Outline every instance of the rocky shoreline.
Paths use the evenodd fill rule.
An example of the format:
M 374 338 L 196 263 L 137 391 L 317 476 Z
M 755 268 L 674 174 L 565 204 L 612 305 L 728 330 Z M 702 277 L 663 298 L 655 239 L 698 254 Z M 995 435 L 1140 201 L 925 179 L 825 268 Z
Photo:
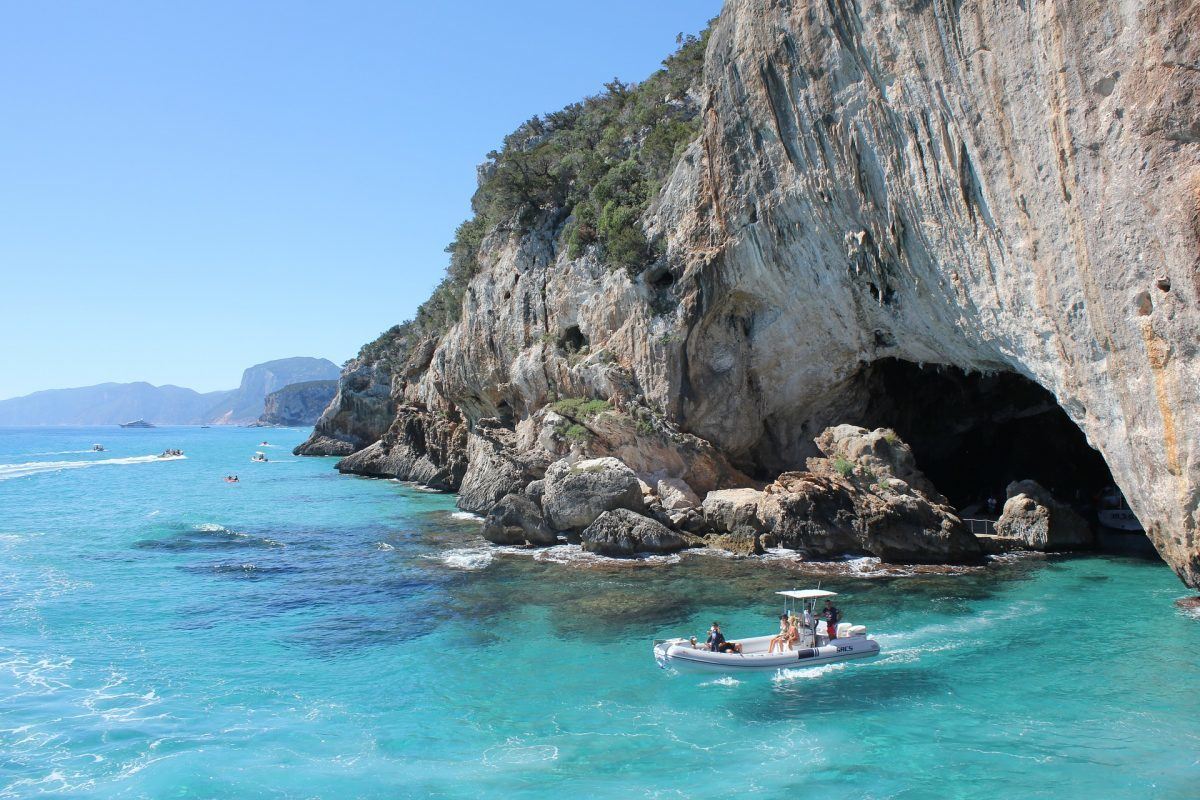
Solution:
M 469 438 L 456 425 L 426 429 L 415 409 L 409 409 L 402 436 L 386 438 L 338 462 L 337 469 L 345 473 L 401 480 L 439 491 L 456 491 L 460 509 L 483 516 L 481 534 L 496 546 L 552 547 L 568 543 L 581 545 L 585 552 L 617 559 L 669 554 L 692 548 L 710 548 L 738 556 L 762 555 L 770 549 L 785 549 L 811 562 L 870 556 L 891 565 L 979 565 L 990 555 L 1016 551 L 1088 550 L 1093 544 L 1084 522 L 1031 481 L 1014 484 L 994 536 L 972 535 L 954 510 L 917 468 L 911 449 L 893 431 L 844 425 L 825 430 L 815 441 L 823 456 L 808 459 L 807 470 L 782 473 L 769 484 L 710 490 L 701 498 L 683 478 L 637 473 L 615 456 L 590 457 L 553 432 L 544 439 L 552 449 L 519 450 L 517 438 L 496 420 L 482 420 Z M 541 423 L 561 427 L 561 418 L 552 411 L 539 416 Z M 604 409 L 589 421 L 599 429 L 606 427 L 600 415 L 621 413 Z M 439 431 L 431 450 L 426 434 Z

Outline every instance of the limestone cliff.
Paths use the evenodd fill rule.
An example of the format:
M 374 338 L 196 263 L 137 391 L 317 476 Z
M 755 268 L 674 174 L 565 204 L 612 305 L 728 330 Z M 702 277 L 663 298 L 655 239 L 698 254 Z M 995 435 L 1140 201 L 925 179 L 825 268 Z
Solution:
M 1161 553 L 1187 584 L 1200 587 L 1200 276 L 1200 3 L 1142 0 L 1119 6 L 1073 2 L 1038 4 L 729 0 L 706 41 L 702 77 L 665 99 L 698 134 L 679 151 L 639 222 L 647 244 L 640 259 L 613 264 L 618 242 L 588 239 L 594 208 L 577 199 L 579 181 L 482 232 L 454 322 L 431 338 L 351 363 L 306 452 L 350 452 L 392 435 L 375 450 L 421 452 L 398 460 L 450 475 L 445 486 L 486 483 L 496 462 L 475 439 L 497 440 L 479 421 L 510 430 L 511 448 L 519 453 L 618 455 L 641 476 L 684 479 L 697 492 L 770 480 L 817 454 L 812 440 L 829 424 L 892 421 L 872 418 L 919 396 L 919 365 L 941 365 L 965 386 L 978 374 L 1036 383 L 1099 452 Z M 913 365 L 912 378 L 883 391 L 873 377 L 895 364 Z M 1047 444 L 1040 461 L 1066 469 L 1081 458 Z M 553 122 L 512 145 L 528 154 L 554 133 Z M 635 159 L 649 145 L 634 133 L 624 147 Z M 1029 402 L 1005 411 L 1014 421 L 1036 414 Z M 607 402 L 587 411 L 575 398 Z M 481 171 L 482 188 L 502 163 Z

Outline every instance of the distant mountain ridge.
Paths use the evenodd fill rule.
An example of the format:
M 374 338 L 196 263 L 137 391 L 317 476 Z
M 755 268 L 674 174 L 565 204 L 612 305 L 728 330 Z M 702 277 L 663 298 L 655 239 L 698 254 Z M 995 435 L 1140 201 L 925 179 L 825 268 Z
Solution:
M 85 387 L 45 390 L 0 402 L 0 425 L 18 426 L 33 425 L 105 425 L 143 419 L 156 424 L 247 424 L 255 422 L 263 412 L 265 396 L 294 383 L 336 379 L 341 370 L 327 358 L 295 357 L 275 360 L 252 366 L 244 371 L 240 385 L 236 389 L 203 393 L 188 388 L 171 385 L 155 386 L 146 382 L 106 383 Z

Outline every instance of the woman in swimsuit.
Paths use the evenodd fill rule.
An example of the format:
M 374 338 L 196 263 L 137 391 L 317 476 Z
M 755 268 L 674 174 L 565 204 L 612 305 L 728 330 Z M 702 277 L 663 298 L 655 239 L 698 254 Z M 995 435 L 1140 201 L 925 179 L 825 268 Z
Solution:
M 779 634 L 770 640 L 768 653 L 773 653 L 776 647 L 783 651 L 788 641 L 789 625 L 788 615 L 784 614 L 780 616 L 780 627 Z

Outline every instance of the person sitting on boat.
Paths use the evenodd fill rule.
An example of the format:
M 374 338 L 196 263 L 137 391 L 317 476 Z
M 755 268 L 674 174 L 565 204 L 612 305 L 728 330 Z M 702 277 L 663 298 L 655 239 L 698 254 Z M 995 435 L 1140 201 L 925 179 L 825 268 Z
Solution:
M 704 650 L 706 651 L 710 649 L 707 642 L 703 644 L 699 644 L 695 636 L 691 636 L 689 641 L 692 649 L 700 650 Z
M 779 634 L 770 639 L 768 653 L 773 653 L 777 647 L 782 651 L 785 647 L 788 641 L 789 627 L 789 618 L 787 614 L 780 615 L 780 627 Z
M 789 617 L 789 624 L 785 642 L 786 648 L 781 649 L 793 650 L 797 643 L 800 639 L 799 620 L 794 613 Z
M 707 643 L 711 651 L 725 653 L 734 652 L 740 654 L 742 653 L 742 646 L 740 643 L 727 641 L 720 629 L 719 623 L 714 621 L 712 627 L 709 632 Z
M 828 639 L 832 641 L 837 638 L 837 626 L 840 619 L 840 612 L 832 603 L 829 599 L 826 599 L 824 604 L 823 615 L 826 621 L 827 627 Z

